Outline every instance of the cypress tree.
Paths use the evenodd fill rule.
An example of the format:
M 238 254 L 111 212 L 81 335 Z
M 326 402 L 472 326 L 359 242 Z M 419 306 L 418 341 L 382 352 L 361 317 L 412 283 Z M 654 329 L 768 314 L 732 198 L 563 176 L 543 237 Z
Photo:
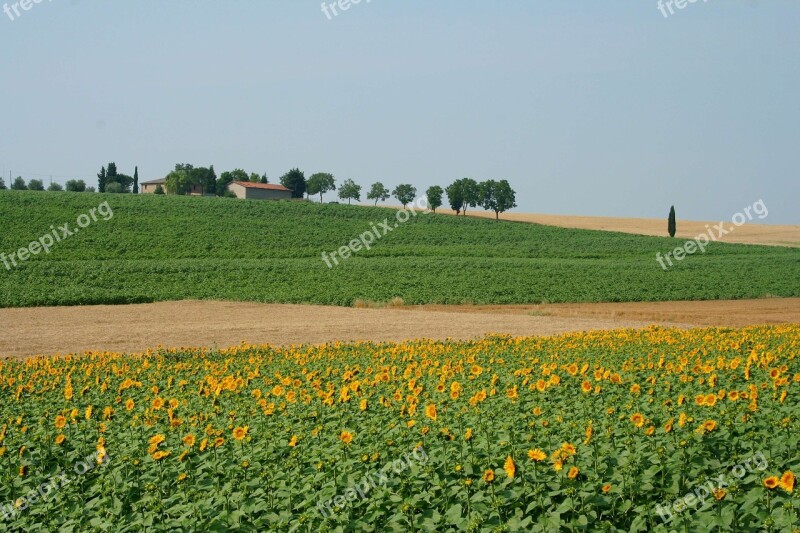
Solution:
M 105 189 L 107 180 L 107 176 L 105 167 L 103 166 L 97 176 L 98 178 L 98 192 L 103 193 L 105 192 Z
M 139 182 L 138 173 L 138 166 L 136 166 L 135 169 L 134 177 L 133 188 L 132 190 L 133 194 L 138 194 L 138 180 Z
M 670 237 L 675 237 L 676 231 L 676 220 L 675 209 L 672 205 L 671 207 L 668 219 L 668 230 Z

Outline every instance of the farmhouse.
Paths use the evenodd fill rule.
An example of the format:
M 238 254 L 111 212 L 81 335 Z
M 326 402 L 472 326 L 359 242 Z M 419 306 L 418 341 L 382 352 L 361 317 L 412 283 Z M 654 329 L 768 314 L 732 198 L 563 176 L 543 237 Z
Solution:
M 165 194 L 167 193 L 166 186 L 166 179 L 164 178 L 154 180 L 140 183 L 140 192 L 143 194 L 151 194 L 155 193 L 157 187 L 160 185 Z M 199 184 L 194 184 L 186 194 L 189 195 L 200 196 L 204 195 L 203 187 Z
M 244 199 L 271 200 L 292 199 L 292 191 L 284 186 L 276 184 L 267 184 L 238 181 L 234 181 L 228 185 L 227 189 L 239 198 Z
M 151 194 L 155 192 L 157 186 L 161 185 L 162 189 L 165 189 L 166 180 L 162 178 L 154 180 L 140 183 L 140 191 L 142 194 L 151 193 Z

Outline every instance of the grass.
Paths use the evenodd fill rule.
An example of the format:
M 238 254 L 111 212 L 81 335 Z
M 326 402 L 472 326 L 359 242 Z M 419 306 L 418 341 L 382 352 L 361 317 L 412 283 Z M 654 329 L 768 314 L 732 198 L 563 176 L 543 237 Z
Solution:
M 263 202 L 216 198 L 0 191 L 0 209 L 4 230 L 0 237 L 0 253 L 10 254 L 65 222 L 74 228 L 78 217 L 107 200 L 115 215 L 108 221 L 98 220 L 75 235 L 54 245 L 49 254 L 40 254 L 8 271 L 0 264 L 0 306 L 118 304 L 187 299 L 208 299 L 353 306 L 357 301 L 388 302 L 399 297 L 407 304 L 516 304 L 572 302 L 688 300 L 800 296 L 800 249 L 714 243 L 705 253 L 691 256 L 664 272 L 654 257 L 683 243 L 673 239 L 426 214 L 421 213 L 394 229 L 394 209 L 339 205 L 319 205 L 303 202 Z M 330 270 L 322 260 L 322 253 L 334 251 L 389 218 L 391 232 Z

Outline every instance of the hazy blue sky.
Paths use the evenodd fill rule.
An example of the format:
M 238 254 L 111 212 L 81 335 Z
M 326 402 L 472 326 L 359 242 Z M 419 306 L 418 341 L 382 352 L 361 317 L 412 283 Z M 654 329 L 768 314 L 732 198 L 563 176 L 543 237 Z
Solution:
M 681 218 L 725 220 L 760 198 L 769 206 L 768 223 L 800 223 L 800 1 L 784 0 L 701 0 L 664 19 L 655 0 L 615 1 L 580 0 L 560 1 L 371 0 L 328 21 L 317 0 L 155 1 L 45 0 L 13 21 L 0 12 L 0 173 L 91 178 L 111 159 L 127 174 L 138 164 L 142 181 L 162 177 L 178 162 L 267 173 L 273 181 L 294 165 L 307 172 L 324 171 L 368 185 L 378 179 L 390 186 L 409 181 L 421 188 L 462 177 L 508 179 L 518 192 L 519 212 L 662 217 L 674 203 Z

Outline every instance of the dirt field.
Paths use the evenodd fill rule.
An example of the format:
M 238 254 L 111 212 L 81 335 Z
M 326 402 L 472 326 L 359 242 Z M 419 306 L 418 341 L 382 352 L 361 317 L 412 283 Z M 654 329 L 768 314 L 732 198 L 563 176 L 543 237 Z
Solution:
M 468 339 L 491 333 L 519 335 L 549 335 L 578 330 L 642 327 L 652 324 L 686 326 L 722 325 L 731 326 L 783 322 L 800 322 L 800 299 L 771 299 L 758 301 L 540 305 L 534 306 L 429 306 L 386 309 L 365 309 L 228 302 L 190 301 L 120 306 L 107 306 L 0 309 L 0 356 L 20 356 L 91 351 L 139 352 L 147 348 L 193 346 L 226 347 L 242 343 L 282 345 L 354 340 L 399 341 L 415 338 Z
M 666 236 L 666 216 L 662 219 L 647 219 L 527 214 L 516 213 L 505 213 L 500 216 L 504 220 L 533 223 L 570 228 L 612 231 L 645 235 Z M 735 228 L 729 233 L 718 240 L 731 243 L 758 244 L 800 247 L 800 225 L 769 225 L 750 222 L 736 228 L 728 219 L 723 228 Z M 676 238 L 689 239 L 708 231 L 706 225 L 712 227 L 720 222 L 685 221 L 678 219 Z M 494 213 L 476 209 L 468 212 L 468 216 L 473 216 L 494 218 Z M 455 214 L 447 209 L 441 209 L 442 213 Z

